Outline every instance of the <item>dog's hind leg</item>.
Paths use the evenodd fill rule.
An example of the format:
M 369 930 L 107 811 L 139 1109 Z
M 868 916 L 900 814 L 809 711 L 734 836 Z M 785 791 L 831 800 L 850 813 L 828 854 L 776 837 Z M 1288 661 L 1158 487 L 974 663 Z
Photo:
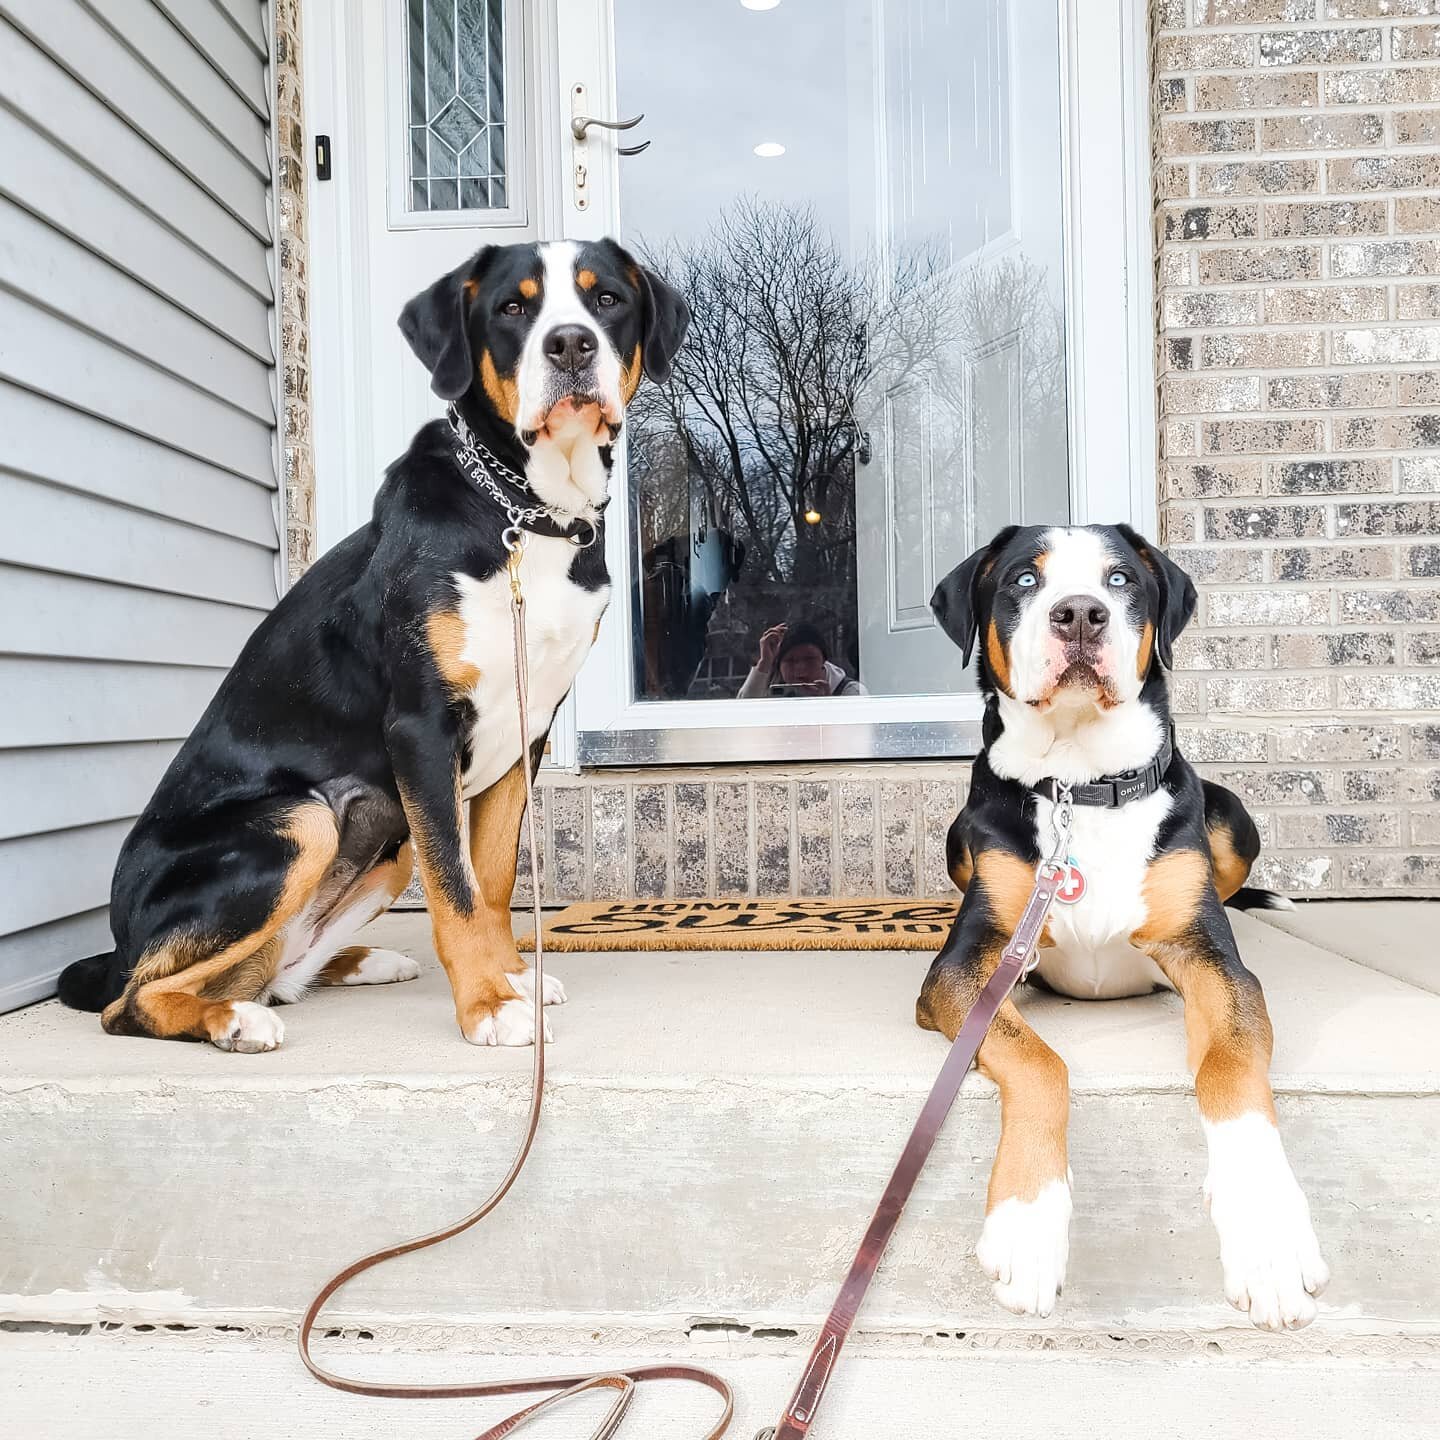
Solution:
M 101 1023 L 108 1033 L 209 1041 L 221 1049 L 249 1052 L 276 1048 L 283 1037 L 283 1023 L 258 1001 L 272 981 L 282 952 L 284 929 L 306 909 L 336 858 L 339 834 L 335 815 L 325 802 L 309 799 L 275 803 L 226 832 L 207 853 L 198 853 L 186 873 L 203 876 L 217 891 L 213 913 L 199 924 L 174 924 L 146 947 L 130 975 L 123 994 L 104 1011 Z
M 314 944 L 324 960 L 314 982 L 321 987 L 393 983 L 417 978 L 420 966 L 410 957 L 393 950 L 347 943 L 351 936 L 390 907 L 407 886 L 413 872 L 413 847 L 406 841 L 393 860 L 380 862 L 365 874 L 342 903 L 334 920 L 323 924 Z

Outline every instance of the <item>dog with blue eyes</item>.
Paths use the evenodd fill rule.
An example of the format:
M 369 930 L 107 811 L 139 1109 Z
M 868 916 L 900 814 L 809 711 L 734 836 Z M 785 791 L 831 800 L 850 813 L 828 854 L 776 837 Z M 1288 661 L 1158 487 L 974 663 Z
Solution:
M 977 652 L 984 711 L 982 752 L 975 759 L 967 803 L 948 833 L 947 868 L 965 896 L 953 930 L 926 977 L 917 1004 L 917 1022 L 952 1039 L 1013 934 L 1052 842 L 1055 802 L 1069 785 L 1073 812 L 1066 876 L 1039 943 L 1037 977 L 1066 996 L 1100 1000 L 1171 988 L 1183 997 L 1190 1062 L 1209 1153 L 1204 1196 L 1219 1237 L 1226 1296 L 1261 1329 L 1296 1329 L 1312 1321 L 1328 1272 L 1278 1132 L 1269 1077 L 1272 1031 L 1260 985 L 1242 963 L 1225 908 L 1289 908 L 1282 897 L 1244 885 L 1260 847 L 1256 827 L 1236 795 L 1199 777 L 1177 750 L 1165 679 L 1175 641 L 1196 607 L 1196 588 L 1180 568 L 1127 525 L 1061 528 L 1009 526 L 944 578 L 931 601 L 938 621 L 968 659 Z M 1064 1283 L 1072 1202 L 1067 1152 L 1068 1080 L 1065 1064 L 1034 1032 L 1011 1000 L 1002 1010 L 979 1051 L 978 1065 L 1000 1088 L 1002 1123 L 977 1257 L 1002 1305 L 1019 1314 L 1050 1315 Z

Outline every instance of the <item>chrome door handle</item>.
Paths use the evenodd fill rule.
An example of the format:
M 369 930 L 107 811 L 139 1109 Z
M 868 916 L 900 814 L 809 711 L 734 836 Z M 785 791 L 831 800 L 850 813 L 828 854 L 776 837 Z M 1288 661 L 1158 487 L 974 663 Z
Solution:
M 591 126 L 618 131 L 632 129 L 645 119 L 644 112 L 628 120 L 606 120 L 584 115 L 577 115 L 572 118 L 571 128 L 574 139 L 582 141 L 586 139 L 588 130 Z

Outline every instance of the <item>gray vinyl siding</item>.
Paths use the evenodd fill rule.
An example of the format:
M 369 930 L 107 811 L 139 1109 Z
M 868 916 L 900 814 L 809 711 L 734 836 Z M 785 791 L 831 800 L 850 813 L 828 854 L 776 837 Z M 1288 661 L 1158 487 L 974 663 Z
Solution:
M 0 1011 L 49 995 L 64 963 L 110 947 L 106 906 L 114 857 L 130 825 L 248 635 L 276 600 L 279 563 L 268 3 L 253 0 L 0 0 Z

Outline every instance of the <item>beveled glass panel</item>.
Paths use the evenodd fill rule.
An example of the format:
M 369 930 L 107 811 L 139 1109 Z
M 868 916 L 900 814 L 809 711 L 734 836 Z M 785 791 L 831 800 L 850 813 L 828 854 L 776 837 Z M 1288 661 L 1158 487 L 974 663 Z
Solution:
M 410 211 L 482 211 L 505 208 L 507 174 L 504 0 L 408 0 L 406 32 L 408 88 L 407 198 Z

